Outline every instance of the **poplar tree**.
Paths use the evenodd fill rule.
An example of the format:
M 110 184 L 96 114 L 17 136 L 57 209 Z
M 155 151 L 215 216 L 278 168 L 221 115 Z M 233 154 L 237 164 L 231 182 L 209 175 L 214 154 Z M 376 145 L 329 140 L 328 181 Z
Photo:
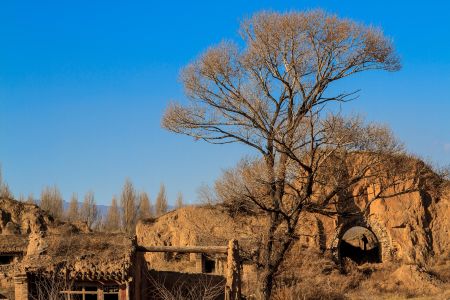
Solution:
M 17 199 L 19 202 L 25 202 L 25 196 L 21 193 L 20 193 Z
M 72 222 L 80 221 L 78 220 L 80 219 L 79 210 L 78 195 L 75 193 L 73 193 L 70 201 L 68 210 L 66 214 L 67 221 Z
M 81 215 L 82 221 L 86 222 L 89 228 L 91 228 L 98 220 L 99 215 L 98 214 L 97 206 L 95 201 L 94 194 L 91 190 L 85 195 L 81 211 Z
M 7 183 L 3 181 L 1 166 L 0 169 L 0 198 L 13 198 L 13 194 L 11 192 Z
M 58 219 L 61 219 L 63 215 L 63 201 L 62 196 L 57 186 L 49 187 L 48 186 L 43 189 L 41 193 L 40 206 L 41 208 L 49 213 L 54 217 Z
M 131 182 L 128 178 L 124 184 L 121 196 L 122 221 L 123 230 L 129 234 L 133 234 L 134 232 L 137 219 L 137 208 L 136 204 L 137 200 L 136 192 Z
M 183 201 L 183 196 L 181 192 L 179 192 L 177 196 L 176 203 L 176 208 L 178 209 L 183 207 L 184 206 Z
M 105 230 L 111 232 L 116 232 L 120 230 L 121 228 L 121 220 L 120 211 L 118 206 L 116 197 L 114 196 L 113 196 L 110 207 L 109 207 L 105 223 Z
M 166 194 L 165 185 L 161 183 L 160 188 L 155 204 L 156 216 L 158 216 L 158 217 L 166 213 L 168 209 L 167 197 Z
M 33 193 L 30 193 L 27 198 L 26 203 L 31 204 L 35 204 L 35 202 L 34 198 Z
M 152 217 L 153 216 L 151 204 L 148 194 L 145 192 L 141 192 L 139 198 L 139 206 L 138 215 L 140 220 Z

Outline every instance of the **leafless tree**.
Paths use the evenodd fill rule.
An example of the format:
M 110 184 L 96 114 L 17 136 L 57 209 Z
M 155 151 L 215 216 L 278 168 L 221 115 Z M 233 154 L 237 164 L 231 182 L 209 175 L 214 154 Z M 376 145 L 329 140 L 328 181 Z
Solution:
M 43 210 L 47 211 L 54 217 L 60 220 L 63 216 L 63 200 L 60 192 L 56 185 L 52 187 L 45 187 L 42 191 L 41 193 L 40 206 Z
M 243 22 L 240 31 L 246 46 L 242 49 L 232 42 L 224 42 L 209 49 L 183 70 L 181 78 L 190 101 L 186 104 L 172 103 L 166 110 L 162 123 L 167 129 L 215 144 L 241 143 L 252 148 L 260 157 L 253 162 L 259 171 L 248 175 L 247 184 L 241 185 L 242 196 L 267 220 L 264 234 L 261 238 L 263 246 L 255 261 L 260 273 L 260 291 L 264 299 L 270 299 L 275 275 L 287 252 L 296 238 L 295 230 L 302 212 L 306 210 L 328 214 L 339 213 L 336 208 L 329 209 L 345 191 L 360 183 L 377 183 L 378 187 L 374 189 L 373 199 L 383 197 L 388 188 L 405 181 L 402 171 L 407 166 L 415 168 L 413 161 L 402 159 L 403 150 L 386 128 L 372 124 L 364 124 L 356 118 L 347 119 L 333 114 L 342 103 L 356 98 L 358 91 L 342 92 L 330 88 L 339 80 L 369 70 L 397 71 L 400 67 L 399 60 L 389 39 L 378 29 L 370 27 L 320 11 L 284 13 L 260 13 Z M 387 163 L 396 168 L 395 172 L 382 166 Z
M 86 222 L 89 228 L 93 228 L 92 227 L 98 220 L 99 216 L 97 206 L 95 200 L 94 193 L 90 190 L 85 196 L 83 202 L 80 213 L 82 221 Z
M 93 230 L 99 232 L 103 232 L 107 231 L 106 228 L 106 223 L 107 217 L 100 213 L 98 213 L 97 221 L 95 223 L 93 227 Z
M 200 203 L 208 205 L 212 205 L 217 203 L 217 196 L 213 188 L 206 184 L 207 183 L 203 183 L 196 189 L 198 200 Z
M 155 206 L 155 210 L 156 216 L 160 216 L 165 213 L 166 213 L 168 209 L 168 205 L 166 193 L 165 186 L 166 185 L 162 184 L 160 185 L 160 189 L 156 199 Z
M 53 266 L 51 270 L 39 269 L 41 270 L 36 270 L 30 274 L 31 277 L 29 281 L 29 291 L 30 293 L 29 298 L 32 300 L 57 300 L 68 299 L 60 292 L 71 290 L 74 284 L 74 279 L 69 277 L 67 270 L 67 259 Z M 60 246 L 61 246 L 59 256 L 68 258 L 70 253 L 74 249 L 72 248 L 73 242 L 73 238 L 71 234 L 69 234 Z
M 3 181 L 2 171 L 0 165 L 0 198 L 14 198 L 14 197 L 7 183 Z
M 30 193 L 27 198 L 26 203 L 31 204 L 35 204 L 35 201 L 33 193 Z
M 3 182 L 0 186 L 0 197 L 3 198 L 10 198 L 12 199 L 14 197 L 10 189 L 9 188 L 8 184 L 4 183 Z
M 115 195 L 112 199 L 110 207 L 109 207 L 105 223 L 105 230 L 111 232 L 116 232 L 120 230 L 121 228 L 121 217 L 119 208 L 117 202 Z
M 145 192 L 141 192 L 139 196 L 139 208 L 138 212 L 139 218 L 140 220 L 152 217 L 153 215 L 151 204 L 148 194 Z
M 176 204 L 176 208 L 178 209 L 183 207 L 184 205 L 183 200 L 183 196 L 181 192 L 180 191 L 177 195 Z
M 51 274 L 47 274 L 43 275 L 39 274 L 35 274 L 32 278 L 32 292 L 30 296 L 30 300 L 61 300 L 66 298 L 61 294 L 61 291 L 70 290 L 73 285 L 73 280 L 68 279 L 59 272 L 52 272 Z
M 78 199 L 78 195 L 75 193 L 73 193 L 70 201 L 69 206 L 67 211 L 66 216 L 67 221 L 72 222 L 78 221 L 80 220 L 80 216 Z
M 24 197 L 23 192 L 22 194 L 21 192 L 17 198 L 18 201 L 21 202 L 25 202 L 25 195 Z
M 137 207 L 136 203 L 137 201 L 137 197 L 136 192 L 131 182 L 128 178 L 125 182 L 122 192 L 121 197 L 122 221 L 122 226 L 125 232 L 129 234 L 133 234 L 134 233 L 137 220 Z

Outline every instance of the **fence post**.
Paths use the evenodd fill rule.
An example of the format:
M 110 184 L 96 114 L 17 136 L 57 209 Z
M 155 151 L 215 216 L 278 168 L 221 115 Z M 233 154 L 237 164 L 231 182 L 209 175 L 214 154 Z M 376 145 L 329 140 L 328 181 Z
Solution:
M 28 292 L 28 279 L 26 274 L 19 274 L 21 275 L 17 275 L 14 277 L 15 295 L 15 299 L 18 300 L 28 300 L 29 297 Z
M 239 245 L 237 240 L 233 239 L 229 241 L 228 247 L 227 266 L 227 271 L 225 293 L 225 300 L 241 300 L 241 261 L 239 253 Z

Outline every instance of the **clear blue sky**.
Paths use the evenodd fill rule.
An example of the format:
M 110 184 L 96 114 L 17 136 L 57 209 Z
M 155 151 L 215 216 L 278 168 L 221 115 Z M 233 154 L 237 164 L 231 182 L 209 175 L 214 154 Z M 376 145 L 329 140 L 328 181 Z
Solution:
M 450 2 L 446 1 L 246 1 L 39 1 L 0 1 L 0 161 L 5 179 L 15 194 L 39 193 L 43 186 L 57 184 L 67 199 L 73 191 L 80 195 L 94 189 L 98 203 L 108 204 L 113 194 L 119 194 L 126 176 L 131 178 L 138 190 L 147 190 L 153 200 L 162 181 L 166 184 L 170 201 L 174 201 L 177 193 L 182 191 L 187 201 L 195 201 L 197 187 L 202 183 L 212 183 L 223 169 L 234 165 L 245 152 L 242 147 L 210 145 L 164 131 L 160 126 L 161 116 L 168 101 L 172 99 L 184 100 L 182 88 L 178 80 L 178 70 L 209 46 L 223 39 L 238 39 L 237 29 L 241 20 L 260 10 L 286 11 L 319 8 L 372 25 L 381 26 L 386 34 L 392 37 L 403 62 L 403 69 L 396 73 L 375 72 L 350 79 L 345 85 L 362 89 L 360 99 L 346 106 L 346 112 L 360 112 L 370 120 L 389 124 L 410 151 L 441 165 L 450 165 Z

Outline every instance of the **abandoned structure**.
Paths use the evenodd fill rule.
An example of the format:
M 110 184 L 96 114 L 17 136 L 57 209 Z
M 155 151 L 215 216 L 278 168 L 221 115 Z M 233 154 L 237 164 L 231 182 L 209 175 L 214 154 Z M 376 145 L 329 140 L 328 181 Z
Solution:
M 1 214 L 0 227 L 1 232 L 0 239 L 0 299 L 46 299 L 41 295 L 49 293 L 58 293 L 66 299 L 128 299 L 132 289 L 131 284 L 134 273 L 135 253 L 133 240 L 119 234 L 104 234 L 89 232 L 82 226 L 57 222 L 35 205 L 22 203 L 9 199 L 0 199 L 0 210 Z
M 240 298 L 240 284 L 239 248 L 237 241 L 233 240 L 220 246 L 208 247 L 193 246 L 189 247 L 156 246 L 138 245 L 136 239 L 120 233 L 109 233 L 91 232 L 82 224 L 73 224 L 57 222 L 35 205 L 22 203 L 11 199 L 0 199 L 0 299 L 26 300 L 30 299 L 43 300 L 56 295 L 53 299 L 82 300 L 104 300 L 159 299 L 150 295 L 152 288 L 163 288 L 154 278 L 171 276 L 173 282 L 182 278 L 195 283 L 189 274 L 168 274 L 149 269 L 143 254 L 149 252 L 159 253 L 166 256 L 189 255 L 195 268 L 192 272 L 197 274 L 206 273 L 208 277 L 196 277 L 196 281 L 207 279 L 209 283 L 214 284 L 218 299 L 227 299 L 231 300 Z M 215 264 L 205 258 L 209 255 L 218 255 L 223 261 L 220 271 L 215 269 Z M 161 285 L 167 283 L 166 277 Z
M 328 254 L 339 264 L 348 258 L 357 264 L 370 263 L 389 263 L 395 261 L 401 264 L 421 266 L 432 260 L 450 257 L 450 189 L 448 185 L 440 191 L 426 190 L 410 192 L 386 199 L 381 199 L 370 203 L 368 211 L 362 212 L 368 201 L 363 197 L 355 197 L 348 207 L 353 213 L 347 217 L 335 216 L 331 217 L 312 213 L 303 213 L 297 232 L 298 239 L 290 251 L 290 259 L 295 260 L 297 255 L 302 256 L 305 251 Z M 137 227 L 137 235 L 138 243 L 153 245 L 172 245 L 176 246 L 195 245 L 219 245 L 231 238 L 238 238 L 242 251 L 243 262 L 242 271 L 242 292 L 246 295 L 250 295 L 258 281 L 256 270 L 250 262 L 246 262 L 246 257 L 252 256 L 258 243 L 256 238 L 263 227 L 260 218 L 252 216 L 229 215 L 225 209 L 205 206 L 206 207 L 187 207 L 171 212 L 152 222 L 141 222 Z M 149 253 L 144 258 L 152 265 L 159 269 L 174 270 L 191 270 L 196 267 L 181 256 L 170 258 Z M 206 257 L 210 265 L 208 270 L 220 270 L 220 257 Z

